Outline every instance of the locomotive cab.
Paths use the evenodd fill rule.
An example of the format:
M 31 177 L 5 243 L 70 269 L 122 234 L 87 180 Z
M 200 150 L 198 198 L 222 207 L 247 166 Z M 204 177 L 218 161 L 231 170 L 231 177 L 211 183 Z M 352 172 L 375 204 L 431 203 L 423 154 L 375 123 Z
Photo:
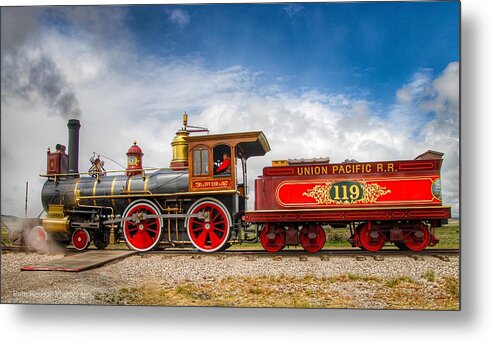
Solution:
M 230 190 L 235 191 L 236 197 L 236 208 L 235 212 L 243 212 L 246 208 L 246 201 L 248 196 L 247 173 L 247 161 L 250 157 L 263 156 L 270 151 L 270 147 L 264 134 L 260 131 L 254 132 L 247 132 L 224 134 L 215 134 L 195 136 L 189 136 L 184 139 L 188 142 L 189 188 L 191 192 L 220 192 Z

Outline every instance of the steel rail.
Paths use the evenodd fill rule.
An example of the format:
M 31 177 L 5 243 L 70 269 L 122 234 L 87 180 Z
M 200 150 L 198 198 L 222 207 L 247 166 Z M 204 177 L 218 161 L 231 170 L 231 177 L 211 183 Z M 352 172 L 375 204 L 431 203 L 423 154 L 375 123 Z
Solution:
M 384 249 L 377 252 L 372 252 L 356 249 L 327 249 L 312 253 L 307 252 L 301 249 L 295 249 L 283 250 L 279 252 L 273 253 L 258 249 L 233 249 L 211 253 L 202 252 L 195 249 L 162 248 L 149 251 L 136 253 L 142 256 L 147 254 L 150 255 L 158 254 L 165 255 L 191 255 L 212 256 L 216 255 L 239 256 L 245 255 L 268 256 L 299 256 L 303 255 L 308 256 L 393 256 L 437 256 L 441 255 L 456 256 L 460 255 L 460 249 L 427 249 L 419 252 L 415 252 L 406 250 L 390 249 Z M 1 251 L 16 252 L 34 252 L 27 246 L 1 246 Z M 72 248 L 67 246 L 66 252 L 77 252 Z M 129 250 L 124 248 L 118 248 L 110 250 Z M 91 248 L 90 250 L 96 250 Z

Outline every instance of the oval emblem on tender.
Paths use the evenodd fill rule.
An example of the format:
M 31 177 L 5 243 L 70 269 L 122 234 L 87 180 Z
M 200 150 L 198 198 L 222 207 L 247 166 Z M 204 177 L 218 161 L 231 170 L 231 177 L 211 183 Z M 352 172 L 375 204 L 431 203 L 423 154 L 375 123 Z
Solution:
M 439 200 L 442 200 L 442 193 L 441 182 L 440 178 L 437 178 L 432 184 L 432 193 L 435 198 Z

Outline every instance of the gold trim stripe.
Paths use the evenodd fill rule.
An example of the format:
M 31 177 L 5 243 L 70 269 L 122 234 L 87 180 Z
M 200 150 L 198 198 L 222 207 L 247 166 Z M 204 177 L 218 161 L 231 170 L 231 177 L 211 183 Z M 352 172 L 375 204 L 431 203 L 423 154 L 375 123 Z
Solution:
M 144 187 L 143 191 L 146 192 L 147 190 L 148 182 L 150 177 L 146 177 L 144 183 Z
M 131 193 L 131 186 L 133 179 L 133 178 L 131 175 L 128 179 L 127 192 L 130 193 Z
M 112 182 L 111 189 L 111 195 L 114 195 L 114 188 L 116 183 L 117 177 L 115 176 Z M 110 200 L 112 201 L 113 209 L 116 205 L 115 206 L 115 201 L 114 199 Z
M 76 204 L 77 200 L 77 191 L 80 179 L 81 178 L 77 178 L 77 179 L 74 186 L 73 197 L 74 205 Z
M 127 188 L 126 191 L 127 191 L 130 196 L 131 194 L 131 185 L 133 180 L 133 176 L 129 176 L 127 184 Z M 128 203 L 130 203 L 130 200 L 128 200 Z
M 96 190 L 98 182 L 97 176 L 96 179 L 94 181 L 93 189 L 92 194 L 93 192 L 93 197 L 95 197 L 93 201 L 94 206 L 98 205 L 96 203 L 96 198 L 99 196 L 96 196 Z

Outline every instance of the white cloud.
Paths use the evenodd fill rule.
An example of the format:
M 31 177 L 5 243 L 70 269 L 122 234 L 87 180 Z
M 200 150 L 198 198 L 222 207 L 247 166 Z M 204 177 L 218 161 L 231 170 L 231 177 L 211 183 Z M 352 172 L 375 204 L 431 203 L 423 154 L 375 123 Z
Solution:
M 442 175 L 446 204 L 453 204 L 453 210 L 458 211 L 458 179 L 457 64 L 452 62 L 440 76 L 434 78 L 429 71 L 417 73 L 414 79 L 398 91 L 396 103 L 387 117 L 380 115 L 372 102 L 345 94 L 327 94 L 315 89 L 287 91 L 283 84 L 276 81 L 259 89 L 256 85 L 257 73 L 240 66 L 214 71 L 208 69 L 198 58 L 177 59 L 141 58 L 125 45 L 104 44 L 99 36 L 81 33 L 76 41 L 69 35 L 53 31 L 43 31 L 36 47 L 49 54 L 77 95 L 81 111 L 81 129 L 80 170 L 84 171 L 89 168 L 88 160 L 95 151 L 125 164 L 125 153 L 135 137 L 145 154 L 144 166 L 168 167 L 172 155 L 170 143 L 180 125 L 181 113 L 186 110 L 190 116 L 190 124 L 208 127 L 213 132 L 263 130 L 269 140 L 272 150 L 266 157 L 250 160 L 250 183 L 272 159 L 324 157 L 330 156 L 333 163 L 349 159 L 369 161 L 413 158 L 428 149 L 446 152 Z M 2 99 L 2 154 L 2 213 L 23 214 L 25 180 L 30 182 L 30 216 L 37 215 L 41 209 L 39 194 L 43 180 L 37 175 L 46 171 L 46 147 L 67 141 L 66 118 L 46 115 L 50 110 L 48 104 L 34 91 L 29 97 L 10 95 L 8 99 Z M 106 160 L 108 169 L 120 168 Z M 433 116 L 430 122 L 428 117 L 430 110 Z M 415 135 L 415 127 L 419 127 L 419 134 Z
M 170 10 L 168 13 L 168 20 L 182 28 L 186 27 L 191 21 L 191 19 L 189 15 L 185 10 L 179 9 L 173 9 L 175 10 Z

